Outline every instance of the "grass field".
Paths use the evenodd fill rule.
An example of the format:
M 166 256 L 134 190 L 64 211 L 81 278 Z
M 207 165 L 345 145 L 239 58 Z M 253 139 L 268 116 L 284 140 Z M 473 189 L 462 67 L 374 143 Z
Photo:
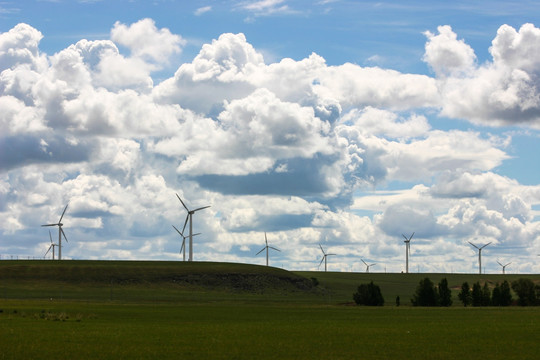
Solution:
M 64 358 L 91 359 L 354 359 L 472 359 L 481 358 L 504 359 L 538 359 L 538 335 L 540 331 L 540 309 L 515 307 L 507 308 L 418 308 L 392 305 L 396 293 L 405 301 L 412 293 L 421 277 L 427 276 L 437 283 L 443 274 L 369 274 L 305 272 L 291 273 L 278 269 L 239 264 L 144 262 L 8 262 L 0 261 L 0 359 L 41 359 Z M 356 287 L 361 283 L 372 280 L 380 285 L 388 305 L 381 308 L 348 306 Z M 445 274 L 451 286 L 466 281 L 473 283 L 479 275 Z M 304 286 L 312 276 L 321 283 L 317 289 Z M 225 280 L 226 286 L 215 286 L 213 274 Z M 498 275 L 485 275 L 484 280 L 493 282 L 503 278 Z M 184 281 L 186 275 L 192 275 L 191 282 Z M 540 277 L 531 275 L 537 281 Z

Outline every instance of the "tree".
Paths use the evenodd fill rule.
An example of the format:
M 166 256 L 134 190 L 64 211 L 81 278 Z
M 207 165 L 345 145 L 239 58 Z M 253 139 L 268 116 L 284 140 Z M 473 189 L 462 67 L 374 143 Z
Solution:
M 379 286 L 374 284 L 372 280 L 369 284 L 361 284 L 358 288 L 357 292 L 353 294 L 353 298 L 357 305 L 380 306 L 384 305 L 384 299 L 381 293 Z
M 452 300 L 451 291 L 448 286 L 448 282 L 446 278 L 444 278 L 439 282 L 438 286 L 439 304 L 441 306 L 445 306 L 447 307 L 452 305 Z
M 426 279 L 421 280 L 411 301 L 414 306 L 438 306 L 438 294 L 435 288 L 433 282 L 428 278 L 424 278 Z
M 472 296 L 470 290 L 469 284 L 466 282 L 464 282 L 461 287 L 461 291 L 458 295 L 458 297 L 465 307 L 471 304 L 472 302 Z
M 477 282 L 473 284 L 472 293 L 471 292 L 472 298 L 472 306 L 481 306 L 482 304 L 482 290 L 481 286 L 479 282 Z
M 529 306 L 536 305 L 537 303 L 536 291 L 534 282 L 532 280 L 524 278 L 519 279 L 512 282 L 511 286 L 514 291 L 518 296 L 518 304 L 522 306 Z
M 484 306 L 489 306 L 491 302 L 491 292 L 488 286 L 487 280 L 484 284 L 483 288 L 482 286 L 481 305 Z
M 492 292 L 491 303 L 492 306 L 502 306 L 501 289 L 499 283 L 496 283 Z
M 510 284 L 506 280 L 501 284 L 500 288 L 501 292 L 500 299 L 500 306 L 507 306 L 511 305 L 512 301 L 512 298 Z

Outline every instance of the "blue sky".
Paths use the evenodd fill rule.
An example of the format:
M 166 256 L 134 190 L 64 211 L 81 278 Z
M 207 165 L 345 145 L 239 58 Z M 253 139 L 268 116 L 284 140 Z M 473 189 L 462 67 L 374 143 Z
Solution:
M 379 264 L 369 271 L 402 271 L 405 267 L 403 234 L 416 233 L 411 243 L 411 270 L 430 272 L 477 272 L 477 257 L 469 243 L 493 243 L 483 251 L 485 272 L 501 272 L 498 262 L 513 262 L 507 272 L 540 272 L 540 169 L 538 165 L 540 116 L 540 36 L 537 6 L 533 1 L 422 2 L 304 1 L 58 1 L 0 2 L 0 214 L 5 220 L 0 226 L 0 255 L 41 258 L 50 245 L 48 232 L 39 225 L 55 221 L 69 201 L 64 223 L 69 243 L 63 243 L 63 257 L 74 259 L 137 259 L 180 260 L 180 238 L 171 225 L 182 227 L 186 214 L 174 193 L 178 193 L 189 207 L 212 206 L 195 214 L 194 260 L 264 263 L 264 256 L 254 256 L 264 245 L 265 230 L 270 244 L 283 251 L 271 254 L 271 264 L 289 269 L 316 270 L 322 255 L 318 243 L 337 255 L 329 260 L 329 271 L 365 271 L 362 260 Z

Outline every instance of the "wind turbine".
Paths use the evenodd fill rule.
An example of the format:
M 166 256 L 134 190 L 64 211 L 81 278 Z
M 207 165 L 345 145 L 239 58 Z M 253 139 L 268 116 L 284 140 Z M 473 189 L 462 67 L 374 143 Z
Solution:
M 58 254 L 58 260 L 61 260 L 62 248 L 61 242 L 62 238 L 62 234 L 67 242 L 67 238 L 62 228 L 63 225 L 61 221 L 66 211 L 69 204 L 64 208 L 64 209 L 58 223 L 51 224 L 41 225 L 43 227 L 58 226 L 59 230 L 59 240 L 58 245 L 57 245 L 59 249 Z
M 327 254 L 324 250 L 320 244 L 319 245 L 321 250 L 323 254 L 323 257 L 320 263 L 319 264 L 319 268 L 322 263 L 324 260 L 325 266 L 325 273 L 327 270 L 327 257 L 330 256 L 337 255 L 335 254 L 329 253 Z
M 502 268 L 502 273 L 505 274 L 505 269 L 509 264 L 510 266 L 511 262 L 504 265 L 502 264 L 498 261 L 497 262 Z
M 52 260 L 55 260 L 55 252 L 54 247 L 59 245 L 55 244 L 54 242 L 53 244 L 52 237 L 50 230 L 49 231 L 49 235 L 51 244 L 50 245 L 47 251 L 44 256 L 44 259 L 46 256 L 52 248 Z
M 267 236 L 265 231 L 265 242 L 266 244 L 264 248 L 259 251 L 256 255 L 260 254 L 262 251 L 266 250 L 266 266 L 269 266 L 269 249 L 274 249 L 272 250 L 280 251 L 280 250 L 274 247 L 268 245 Z
M 481 255 L 482 249 L 486 247 L 487 246 L 493 242 L 490 242 L 480 247 L 470 242 L 468 243 L 470 244 L 477 249 L 478 249 L 479 257 L 479 274 L 481 274 Z
M 410 242 L 415 233 L 413 232 L 411 236 L 408 238 L 404 235 L 403 234 L 401 235 L 405 238 L 406 250 L 406 273 L 409 273 L 409 264 L 410 246 Z
M 376 263 L 371 264 L 367 264 L 362 258 L 361 260 L 366 266 L 366 273 L 369 273 L 369 268 L 372 266 L 376 265 Z
M 178 232 L 183 239 L 182 241 L 182 245 L 180 251 L 180 253 L 183 253 L 183 261 L 187 260 L 186 259 L 185 246 L 185 241 L 187 237 L 181 232 L 173 225 L 172 225 L 174 229 Z M 193 234 L 193 236 L 200 235 L 200 233 L 195 233 L 197 234 Z
M 183 233 L 187 224 L 189 219 L 189 256 L 188 261 L 193 261 L 193 233 L 192 218 L 194 213 L 200 210 L 207 208 L 211 207 L 210 206 L 206 206 L 198 208 L 190 211 L 181 199 L 177 193 L 176 195 L 177 197 L 184 207 L 188 213 L 188 215 L 186 218 L 182 232 Z

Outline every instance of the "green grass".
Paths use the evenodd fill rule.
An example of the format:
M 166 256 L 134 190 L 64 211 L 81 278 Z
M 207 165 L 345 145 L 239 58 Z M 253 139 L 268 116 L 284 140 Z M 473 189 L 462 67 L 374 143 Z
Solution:
M 367 359 L 470 359 L 484 357 L 499 359 L 517 358 L 524 359 L 537 359 L 537 336 L 540 331 L 537 308 L 482 309 L 468 308 L 437 309 L 433 308 L 390 307 L 374 308 L 343 306 L 268 304 L 226 302 L 198 304 L 110 304 L 26 301 L 22 302 L 3 301 L 0 316 L 1 359 L 75 358 L 82 359 L 162 359 L 171 358 L 194 359 L 350 359 L 361 357 Z
M 401 296 L 402 304 L 408 302 L 421 278 L 428 276 L 435 283 L 446 276 L 451 286 L 459 287 L 463 281 L 498 282 L 523 277 L 539 280 L 539 275 L 404 274 L 297 272 L 293 273 L 280 269 L 252 265 L 219 263 L 50 261 L 0 261 L 0 359 L 40 359 L 63 358 L 92 359 L 424 359 L 474 359 L 481 358 L 504 359 L 537 359 L 540 308 L 463 308 L 458 304 L 451 308 L 416 308 L 408 306 L 393 307 L 396 294 Z M 349 306 L 357 285 L 372 280 L 380 286 L 388 304 L 379 308 Z M 317 288 L 305 287 L 313 276 L 321 283 Z

